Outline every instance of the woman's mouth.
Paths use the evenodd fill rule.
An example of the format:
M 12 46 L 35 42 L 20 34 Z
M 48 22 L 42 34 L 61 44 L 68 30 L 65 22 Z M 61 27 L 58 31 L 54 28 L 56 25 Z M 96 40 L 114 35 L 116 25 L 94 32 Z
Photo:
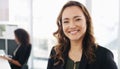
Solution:
M 72 30 L 74 31 L 69 31 L 69 33 L 73 35 L 77 34 L 80 30 Z

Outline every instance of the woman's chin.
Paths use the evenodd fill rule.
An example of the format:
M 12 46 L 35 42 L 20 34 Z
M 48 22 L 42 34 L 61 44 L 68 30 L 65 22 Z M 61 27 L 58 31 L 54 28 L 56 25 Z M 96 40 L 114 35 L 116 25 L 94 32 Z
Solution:
M 77 41 L 81 39 L 78 38 L 71 38 L 70 41 Z

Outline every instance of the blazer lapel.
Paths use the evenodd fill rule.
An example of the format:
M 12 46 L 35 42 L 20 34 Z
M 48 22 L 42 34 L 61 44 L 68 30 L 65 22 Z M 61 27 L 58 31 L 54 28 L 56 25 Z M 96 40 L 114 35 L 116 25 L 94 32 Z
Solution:
M 87 67 L 87 60 L 84 54 L 85 53 L 83 53 L 80 64 L 79 65 L 79 69 L 86 69 Z
M 65 64 L 64 62 L 63 69 L 65 69 L 66 65 L 66 64 L 68 57 L 69 48 L 66 48 L 68 49 L 64 52 L 63 56 L 65 57 L 63 57 Z

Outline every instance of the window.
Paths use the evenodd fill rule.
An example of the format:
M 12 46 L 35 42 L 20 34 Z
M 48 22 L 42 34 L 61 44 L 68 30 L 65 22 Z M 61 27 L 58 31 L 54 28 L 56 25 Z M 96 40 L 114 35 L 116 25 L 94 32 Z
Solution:
M 118 61 L 119 43 L 120 42 L 118 42 L 120 38 L 118 35 L 120 34 L 119 29 L 120 31 L 119 26 L 120 28 L 119 24 L 120 26 L 119 22 L 120 24 L 119 20 L 120 22 L 119 18 L 120 20 L 119 15 L 120 14 L 119 7 L 119 0 L 101 0 L 97 1 L 99 0 L 95 1 L 97 0 L 92 0 L 91 3 L 92 6 L 91 11 L 92 16 L 93 20 L 94 29 L 96 38 L 97 38 L 97 42 L 101 45 L 108 48 L 113 52 L 115 61 L 116 61 L 117 65 L 118 65 L 119 62 L 120 64 L 120 61 Z

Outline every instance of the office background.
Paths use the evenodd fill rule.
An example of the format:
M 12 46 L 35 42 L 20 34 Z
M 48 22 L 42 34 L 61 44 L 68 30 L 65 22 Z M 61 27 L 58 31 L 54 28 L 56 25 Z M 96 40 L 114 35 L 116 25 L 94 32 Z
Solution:
M 46 69 L 47 64 L 47 60 L 49 56 L 50 51 L 52 47 L 56 43 L 56 39 L 55 39 L 52 34 L 55 30 L 56 31 L 57 26 L 56 25 L 56 18 L 65 2 L 70 1 L 68 0 L 0 0 L 0 49 L 3 49 L 6 53 L 10 55 L 16 47 L 16 44 L 14 40 L 14 36 L 13 31 L 17 28 L 23 28 L 29 32 L 31 37 L 32 48 L 32 52 L 28 63 L 30 69 Z M 120 26 L 120 1 L 118 0 L 77 0 L 84 4 L 88 9 L 92 17 L 93 21 L 94 29 L 96 40 L 99 44 L 105 47 L 110 49 L 114 54 L 114 58 L 119 68 L 118 69 L 120 68 Z

